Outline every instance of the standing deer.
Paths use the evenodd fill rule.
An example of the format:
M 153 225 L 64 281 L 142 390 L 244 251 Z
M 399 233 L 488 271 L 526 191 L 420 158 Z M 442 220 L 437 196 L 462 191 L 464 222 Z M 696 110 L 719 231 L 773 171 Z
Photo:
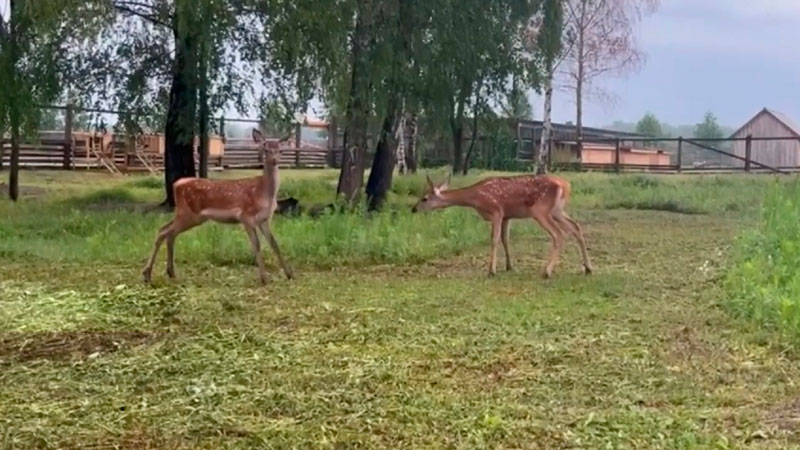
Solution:
M 277 207 L 276 196 L 279 188 L 278 161 L 280 153 L 279 142 L 265 140 L 261 132 L 254 129 L 252 133 L 254 141 L 260 144 L 259 151 L 263 152 L 263 175 L 256 177 L 237 180 L 226 180 L 212 181 L 200 178 L 182 178 L 175 182 L 173 187 L 176 205 L 174 219 L 160 228 L 152 253 L 142 272 L 145 282 L 150 283 L 153 264 L 162 243 L 167 240 L 167 275 L 171 278 L 175 278 L 174 265 L 174 247 L 176 236 L 209 220 L 221 223 L 231 224 L 240 223 L 244 228 L 250 240 L 257 264 L 261 283 L 265 285 L 267 279 L 261 254 L 260 244 L 256 228 L 260 229 L 275 254 L 282 269 L 289 280 L 293 278 L 293 272 L 284 260 L 270 228 L 270 221 Z
M 468 187 L 460 189 L 448 190 L 449 181 L 436 185 L 427 177 L 427 191 L 418 203 L 413 207 L 412 212 L 433 210 L 455 206 L 469 207 L 475 209 L 483 219 L 491 223 L 491 245 L 489 275 L 496 275 L 497 245 L 501 240 L 505 251 L 507 270 L 511 270 L 511 259 L 508 246 L 509 234 L 509 223 L 511 219 L 532 218 L 548 233 L 552 241 L 552 245 L 544 272 L 544 278 L 550 278 L 566 234 L 572 235 L 579 243 L 585 274 L 591 274 L 592 268 L 581 227 L 565 213 L 565 207 L 569 197 L 570 185 L 566 180 L 553 176 L 524 176 L 488 178 Z

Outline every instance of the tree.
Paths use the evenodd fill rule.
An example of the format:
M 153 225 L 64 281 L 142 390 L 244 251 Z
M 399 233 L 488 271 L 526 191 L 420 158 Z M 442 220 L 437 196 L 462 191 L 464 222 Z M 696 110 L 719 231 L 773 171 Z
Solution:
M 128 111 L 122 118 L 127 129 L 139 129 L 142 123 L 151 128 L 163 128 L 165 135 L 165 205 L 174 206 L 172 186 L 177 179 L 195 174 L 194 139 L 197 134 L 206 135 L 210 114 L 228 104 L 243 112 L 253 104 L 253 86 L 256 79 L 269 80 L 256 74 L 271 73 L 261 67 L 273 46 L 268 44 L 267 18 L 278 2 L 222 0 L 84 0 L 88 4 L 95 5 L 102 23 L 91 45 L 76 49 L 87 62 L 76 71 L 84 74 L 85 81 L 72 86 L 84 98 L 90 98 L 99 105 Z
M 398 126 L 402 124 L 403 106 L 406 97 L 412 93 L 415 82 L 414 77 L 416 59 L 412 51 L 420 46 L 415 41 L 420 29 L 417 25 L 424 18 L 415 16 L 422 11 L 418 3 L 429 0 L 384 0 L 388 7 L 384 9 L 385 16 L 380 19 L 382 33 L 388 41 L 386 45 L 388 72 L 385 76 L 383 85 L 387 92 L 386 101 L 383 111 L 383 118 L 376 150 L 366 189 L 369 210 L 377 210 L 382 207 L 392 183 L 394 169 L 397 163 L 396 156 Z
M 646 113 L 636 125 L 636 133 L 646 137 L 657 138 L 663 137 L 663 131 L 660 122 L 654 114 L 650 113 Z
M 502 106 L 503 115 L 508 118 L 518 120 L 533 120 L 533 110 L 527 95 L 527 92 L 519 85 L 516 76 L 512 83 L 511 89 L 505 96 L 505 102 Z
M 639 68 L 644 60 L 644 56 L 637 46 L 634 35 L 634 28 L 642 17 L 657 8 L 659 0 L 564 0 L 565 10 L 565 25 L 564 29 L 565 47 L 569 49 L 564 80 L 564 89 L 573 94 L 576 107 L 576 136 L 579 143 L 579 152 L 583 134 L 583 107 L 585 96 L 590 95 L 610 100 L 610 95 L 595 84 L 598 78 L 608 75 L 620 75 Z
M 11 136 L 11 162 L 9 176 L 9 197 L 16 202 L 19 192 L 19 152 L 21 139 L 26 135 L 32 135 L 41 121 L 41 111 L 37 105 L 41 103 L 48 103 L 58 97 L 62 86 L 71 74 L 63 68 L 69 64 L 65 55 L 67 48 L 78 45 L 82 38 L 82 32 L 94 25 L 92 20 L 79 21 L 75 19 L 83 14 L 86 6 L 83 2 L 75 0 L 9 0 L 7 13 L 0 21 L 0 82 L 4 86 L 0 93 L 0 132 L 9 131 Z
M 715 115 L 711 112 L 707 112 L 704 117 L 704 121 L 696 125 L 694 136 L 698 138 L 707 139 L 721 139 L 723 136 L 723 132 L 719 124 Z
M 562 43 L 562 38 L 564 27 L 563 0 L 545 0 L 540 12 L 532 17 L 523 37 L 525 46 L 530 53 L 538 49 L 542 56 L 544 64 L 544 78 L 543 82 L 544 98 L 543 125 L 538 147 L 534 145 L 533 163 L 537 174 L 542 174 L 546 172 L 547 164 L 547 157 L 550 153 L 553 133 L 552 124 L 552 104 L 554 79 L 556 71 L 570 52 L 571 46 L 565 47 Z M 573 40 L 567 38 L 567 43 L 571 45 Z
M 465 157 L 463 146 L 467 117 L 470 112 L 470 104 L 477 106 L 490 101 L 495 102 L 508 91 L 509 80 L 516 76 L 523 86 L 538 86 L 539 66 L 524 54 L 520 39 L 520 30 L 542 5 L 542 1 L 531 1 L 521 2 L 508 0 L 489 2 L 480 0 L 442 1 L 442 7 L 431 10 L 429 46 L 423 77 L 427 110 L 434 119 L 448 126 L 452 138 L 453 154 L 453 173 L 459 174 L 463 172 Z M 482 100 L 476 101 L 474 96 L 479 96 Z

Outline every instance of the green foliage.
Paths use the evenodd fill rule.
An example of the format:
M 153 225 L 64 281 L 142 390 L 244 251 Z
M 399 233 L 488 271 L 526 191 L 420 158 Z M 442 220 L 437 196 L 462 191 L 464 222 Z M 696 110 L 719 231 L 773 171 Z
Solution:
M 777 329 L 795 344 L 800 343 L 800 251 L 800 184 L 796 181 L 789 185 L 775 185 L 767 197 L 763 209 L 761 222 L 755 229 L 744 232 L 736 244 L 731 266 L 725 278 L 727 306 L 737 315 L 751 320 L 768 329 Z
M 508 118 L 522 120 L 532 120 L 534 117 L 533 110 L 526 90 L 514 83 L 510 92 L 506 94 L 504 104 L 502 105 L 503 115 Z
M 82 0 L 15 0 L 13 11 L 0 21 L 0 83 L 4 88 L 0 90 L 0 132 L 5 133 L 13 120 L 17 122 L 22 132 L 29 135 L 42 123 L 52 125 L 55 120 L 51 114 L 41 118 L 42 112 L 37 105 L 46 104 L 57 98 L 64 83 L 70 79 L 68 49 L 79 45 L 85 34 L 94 24 L 93 20 L 80 21 L 77 17 L 86 10 Z
M 723 132 L 717 120 L 716 116 L 713 113 L 707 112 L 702 123 L 697 124 L 694 134 L 696 138 L 718 139 L 723 137 Z
M 638 123 L 637 122 L 635 132 L 644 136 L 656 138 L 663 137 L 663 131 L 660 123 L 655 115 L 651 113 L 646 113 Z

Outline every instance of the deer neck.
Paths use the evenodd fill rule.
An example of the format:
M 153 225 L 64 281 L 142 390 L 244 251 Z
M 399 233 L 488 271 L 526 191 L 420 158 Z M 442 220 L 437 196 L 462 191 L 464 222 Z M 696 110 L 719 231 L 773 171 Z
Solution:
M 278 172 L 277 164 L 264 163 L 263 172 L 260 178 L 260 182 L 262 193 L 267 197 L 272 198 L 276 198 L 280 182 Z
M 476 197 L 470 187 L 446 191 L 441 194 L 442 198 L 446 201 L 448 207 L 451 206 L 457 206 L 477 208 Z

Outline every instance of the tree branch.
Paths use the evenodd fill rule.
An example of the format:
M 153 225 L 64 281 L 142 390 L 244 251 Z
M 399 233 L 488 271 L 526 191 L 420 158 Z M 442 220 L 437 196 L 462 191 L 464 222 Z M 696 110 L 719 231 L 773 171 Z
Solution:
M 155 14 L 148 14 L 134 9 L 126 5 L 130 4 L 133 6 L 142 6 L 136 2 L 123 2 L 121 3 L 113 3 L 114 8 L 121 12 L 143 19 L 152 23 L 153 24 L 167 28 L 172 29 L 172 25 L 159 19 Z

